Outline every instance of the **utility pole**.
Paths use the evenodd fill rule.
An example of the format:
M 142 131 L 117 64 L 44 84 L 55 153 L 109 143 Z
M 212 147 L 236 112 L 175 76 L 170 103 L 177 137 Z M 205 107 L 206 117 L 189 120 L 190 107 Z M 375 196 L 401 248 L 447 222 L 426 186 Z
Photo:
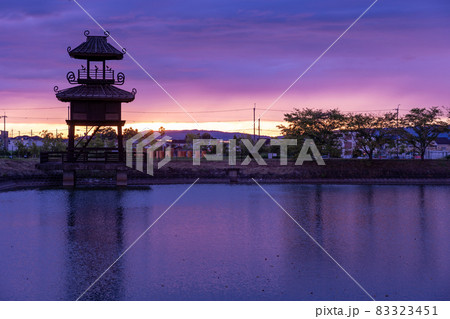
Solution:
M 261 137 L 260 132 L 260 118 L 258 118 L 258 139 L 262 138 Z
M 255 140 L 256 131 L 254 130 L 256 130 L 255 125 L 256 125 L 255 122 L 255 117 L 256 103 L 254 103 L 253 114 L 253 140 Z
M 396 125 L 396 130 L 397 134 L 395 135 L 397 135 L 396 142 L 397 158 L 398 160 L 399 156 L 399 145 L 398 141 L 399 137 L 399 108 L 400 104 L 398 104 L 396 111 L 397 112 Z

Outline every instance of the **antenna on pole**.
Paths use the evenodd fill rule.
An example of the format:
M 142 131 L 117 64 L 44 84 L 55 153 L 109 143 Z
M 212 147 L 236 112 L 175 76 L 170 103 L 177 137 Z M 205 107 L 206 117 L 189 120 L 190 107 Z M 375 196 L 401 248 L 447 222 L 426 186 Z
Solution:
M 256 130 L 255 125 L 256 125 L 255 121 L 255 117 L 256 103 L 254 103 L 253 114 L 253 140 L 255 140 Z

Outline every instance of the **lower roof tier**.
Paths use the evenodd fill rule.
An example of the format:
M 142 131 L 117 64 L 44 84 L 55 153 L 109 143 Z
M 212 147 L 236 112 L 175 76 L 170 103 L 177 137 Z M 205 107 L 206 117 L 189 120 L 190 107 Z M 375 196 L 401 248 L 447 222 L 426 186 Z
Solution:
M 57 99 L 63 102 L 66 102 L 82 100 L 96 100 L 109 101 L 130 102 L 134 100 L 136 92 L 134 88 L 132 93 L 118 88 L 112 85 L 106 84 L 99 84 L 95 85 L 89 84 L 85 84 L 57 91 L 56 95 Z

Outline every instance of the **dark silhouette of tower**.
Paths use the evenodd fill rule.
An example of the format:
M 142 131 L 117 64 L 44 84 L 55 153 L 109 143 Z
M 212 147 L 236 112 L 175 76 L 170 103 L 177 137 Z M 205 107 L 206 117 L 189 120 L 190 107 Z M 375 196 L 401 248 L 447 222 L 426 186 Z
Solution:
M 63 102 L 70 102 L 69 117 L 67 121 L 69 131 L 68 138 L 67 156 L 63 161 L 70 162 L 85 162 L 99 160 L 106 162 L 124 162 L 125 158 L 124 153 L 122 129 L 125 123 L 121 115 L 121 102 L 130 102 L 134 100 L 136 92 L 135 88 L 130 92 L 118 88 L 115 86 L 124 84 L 125 76 L 122 72 L 116 73 L 106 64 L 106 60 L 122 60 L 125 52 L 120 51 L 107 42 L 108 32 L 103 36 L 89 36 L 89 31 L 85 31 L 86 41 L 75 48 L 68 47 L 67 52 L 73 58 L 87 61 L 76 73 L 71 71 L 67 73 L 67 79 L 70 84 L 79 84 L 76 86 L 61 90 L 55 89 L 57 99 Z M 117 127 L 117 148 L 101 148 L 93 149 L 88 147 L 90 141 L 100 128 L 106 126 Z M 89 135 L 85 136 L 75 145 L 75 131 L 77 126 L 90 127 Z M 85 143 L 80 143 L 83 139 Z

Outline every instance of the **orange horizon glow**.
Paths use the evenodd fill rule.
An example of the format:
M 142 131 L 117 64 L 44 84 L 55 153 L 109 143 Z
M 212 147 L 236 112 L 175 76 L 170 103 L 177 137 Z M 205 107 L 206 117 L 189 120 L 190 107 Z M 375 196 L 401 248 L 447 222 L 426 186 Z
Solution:
M 219 122 L 203 122 L 200 127 L 193 123 L 185 122 L 187 123 L 168 123 L 162 122 L 140 123 L 125 124 L 124 128 L 130 128 L 137 129 L 140 131 L 149 130 L 158 131 L 161 126 L 168 130 L 182 131 L 185 130 L 195 130 L 218 131 L 253 135 L 253 122 L 249 121 L 244 122 L 231 122 L 227 123 Z M 67 137 L 68 128 L 60 124 L 36 123 L 11 123 L 6 126 L 11 138 L 13 137 L 27 135 L 40 136 L 40 133 L 45 130 L 54 134 L 58 133 L 62 133 L 63 137 Z M 276 126 L 281 124 L 281 122 L 271 121 L 261 122 L 261 135 L 274 137 L 281 135 L 281 131 Z M 82 127 L 77 127 L 76 134 L 83 135 L 85 131 Z M 258 128 L 256 125 L 256 134 L 258 134 Z M 1 130 L 3 130 L 3 126 L 1 126 Z
M 309 70 L 309 67 L 366 7 L 353 1 L 344 1 L 337 6 L 330 0 L 328 6 L 314 2 L 294 2 L 280 6 L 274 5 L 266 6 L 265 2 L 246 4 L 239 2 L 229 4 L 230 11 L 220 9 L 214 4 L 191 5 L 189 10 L 170 5 L 164 9 L 145 3 L 116 4 L 107 7 L 101 2 L 90 2 L 88 8 L 98 16 L 117 41 L 128 49 L 122 61 L 109 61 L 108 65 L 116 72 L 124 72 L 126 80 L 122 88 L 128 91 L 137 88 L 136 100 L 122 105 L 122 115 L 127 127 L 157 130 L 162 125 L 168 130 L 198 129 L 253 133 L 253 106 L 256 102 L 257 117 L 270 105 L 277 101 L 261 120 L 261 134 L 271 136 L 281 135 L 277 125 L 283 124 L 283 114 L 295 108 L 338 109 L 344 112 L 376 112 L 392 111 L 400 104 L 401 116 L 414 107 L 449 106 L 448 76 L 450 69 L 448 61 L 449 44 L 446 40 L 449 23 L 447 5 L 418 2 L 406 11 L 396 3 L 377 5 L 347 33 Z M 0 115 L 7 114 L 7 129 L 12 135 L 36 133 L 46 129 L 66 133 L 67 104 L 56 100 L 52 87 L 71 88 L 65 77 L 68 71 L 76 71 L 84 61 L 69 58 L 66 47 L 74 47 L 85 41 L 84 30 L 89 28 L 92 35 L 100 35 L 104 32 L 71 2 L 60 2 L 57 8 L 38 5 L 46 14 L 36 15 L 32 6 L 11 3 L 0 22 L 8 32 L 2 32 L 3 55 L 0 59 L 3 79 L 0 91 Z M 130 59 L 130 54 L 164 88 L 165 92 Z M 171 95 L 198 121 L 199 126 L 175 104 Z M 305 70 L 309 71 L 278 101 L 278 98 Z

